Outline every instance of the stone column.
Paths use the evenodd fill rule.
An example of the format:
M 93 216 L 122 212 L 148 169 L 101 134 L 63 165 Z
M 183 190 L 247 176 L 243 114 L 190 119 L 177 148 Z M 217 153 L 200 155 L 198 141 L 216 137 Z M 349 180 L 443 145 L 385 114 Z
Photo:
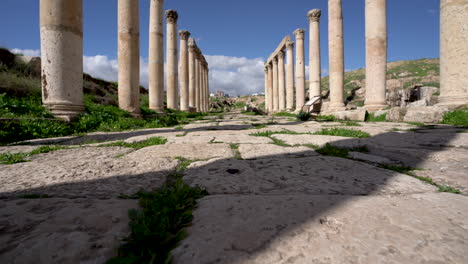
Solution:
M 83 100 L 83 43 L 82 0 L 70 0 L 66 1 L 46 0 L 40 0 L 40 27 L 42 66 L 42 100 L 45 106 L 50 109 L 55 116 L 68 121 L 75 119 L 80 113 L 84 111 Z
M 192 108 L 196 107 L 196 74 L 195 70 L 196 64 L 196 46 L 195 41 L 192 37 L 188 40 L 189 58 L 189 106 Z
M 178 80 L 177 41 L 177 27 L 178 13 L 173 10 L 166 10 L 166 21 L 167 25 L 166 32 L 167 33 L 166 40 L 166 56 L 167 78 L 167 108 L 174 109 L 179 109 L 178 104 Z
M 274 57 L 272 61 L 273 63 L 273 82 L 272 80 L 273 86 L 273 112 L 277 112 L 279 109 L 279 96 L 278 73 L 278 58 L 276 57 Z
M 149 71 L 148 77 L 149 81 L 148 87 L 149 97 L 149 108 L 161 113 L 164 109 L 164 50 L 163 41 L 164 37 L 163 20 L 163 4 L 164 0 L 150 0 L 150 12 L 149 35 L 149 59 L 148 63 Z
M 296 39 L 296 68 L 295 75 L 296 97 L 296 111 L 300 111 L 305 103 L 305 75 L 304 52 L 304 29 L 298 29 L 294 32 Z
M 380 110 L 386 107 L 386 89 L 387 37 L 386 12 L 386 0 L 366 0 L 365 5 L 366 42 L 366 89 L 365 108 L 370 111 Z
M 199 53 L 197 53 L 196 66 L 196 75 L 195 73 L 196 79 L 196 106 L 197 112 L 201 112 L 200 103 L 200 87 L 200 70 L 201 66 L 199 57 Z
M 210 110 L 210 97 L 209 80 L 209 67 L 207 63 L 206 70 L 206 82 L 207 98 L 207 112 L 211 111 Z
M 284 111 L 286 107 L 286 97 L 285 76 L 285 68 L 284 57 L 285 55 L 283 51 L 278 52 L 278 95 L 279 103 L 278 105 L 279 111 Z
M 118 91 L 119 107 L 135 115 L 138 115 L 140 111 L 139 106 L 139 67 L 140 63 L 139 44 L 139 0 L 118 0 L 118 66 Z
M 444 106 L 454 107 L 468 104 L 468 13 L 468 0 L 440 0 L 440 90 L 439 105 Z
M 202 61 L 200 70 L 200 107 L 202 112 L 205 112 L 206 99 L 205 82 L 204 76 L 205 68 L 203 61 Z
M 287 110 L 293 110 L 294 106 L 294 61 L 293 54 L 294 42 L 287 42 L 286 45 L 286 54 L 287 58 L 286 69 L 286 106 Z
M 273 99 L 273 66 L 271 62 L 267 65 L 268 71 L 268 95 L 269 93 L 268 102 L 268 111 L 271 112 L 273 111 L 273 104 L 274 106 Z
M 321 14 L 321 10 L 317 9 L 313 9 L 308 12 L 309 26 L 309 97 L 310 99 L 315 96 L 321 96 L 321 66 L 320 43 L 320 30 L 319 25 Z
M 265 102 L 265 111 L 268 112 L 268 95 L 269 97 L 268 90 L 268 68 L 266 65 L 264 68 L 264 86 Z
M 342 4 L 342 0 L 328 0 L 328 7 L 329 15 L 328 13 L 329 33 L 329 71 L 330 103 L 329 110 L 344 110 L 344 68 L 343 27 Z
M 189 111 L 189 85 L 188 52 L 188 38 L 190 34 L 188 31 L 182 30 L 179 32 L 180 40 L 180 88 L 181 92 L 180 99 L 180 110 L 185 111 Z

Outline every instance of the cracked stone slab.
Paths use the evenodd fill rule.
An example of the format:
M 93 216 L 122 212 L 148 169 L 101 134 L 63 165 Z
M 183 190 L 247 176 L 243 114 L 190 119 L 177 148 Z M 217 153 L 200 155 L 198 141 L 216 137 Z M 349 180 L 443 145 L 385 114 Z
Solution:
M 284 147 L 272 144 L 240 144 L 239 149 L 240 154 L 243 159 L 251 159 L 270 158 L 274 157 L 277 158 L 281 158 L 282 156 L 287 157 L 301 157 L 316 156 L 321 155 L 307 147 L 302 146 L 296 147 Z
M 127 236 L 130 232 L 128 224 L 128 210 L 138 207 L 136 200 L 119 200 L 73 199 L 52 198 L 48 199 L 28 199 L 0 200 L 0 207 L 2 214 L 0 225 L 0 263 L 105 263 L 108 259 L 117 256 L 117 250 L 123 237 Z
M 468 248 L 468 196 L 443 193 L 378 196 L 282 195 L 269 196 L 255 195 L 215 195 L 206 197 L 200 200 L 198 209 L 194 210 L 194 223 L 188 230 L 188 236 L 172 253 L 175 264 L 201 263 L 240 264 L 268 264 L 273 263 L 284 264 L 288 263 L 295 264 L 324 263 L 334 264 L 349 263 L 365 264 L 370 263 L 466 263 Z
M 44 145 L 12 145 L 10 146 L 0 146 L 0 154 L 4 154 L 8 153 L 12 154 L 17 153 L 28 153 Z
M 289 134 L 275 134 L 271 136 L 278 139 L 279 139 L 290 145 L 298 145 L 311 144 L 319 146 L 317 147 L 322 147 L 328 144 L 335 146 L 349 148 L 359 147 L 365 145 L 364 140 L 356 138 L 343 137 L 337 136 L 315 135 L 301 134 L 297 135 Z
M 147 155 L 144 150 L 126 155 L 133 150 L 117 147 L 83 147 L 84 148 L 58 150 L 53 152 L 32 156 L 30 162 L 7 165 L 0 165 L 0 196 L 15 196 L 26 193 L 37 193 L 60 197 L 88 197 L 105 198 L 116 197 L 121 194 L 131 195 L 142 189 L 147 190 L 159 187 L 165 182 L 166 176 L 177 167 L 178 161 L 168 158 L 155 158 Z
M 367 162 L 375 164 L 395 165 L 400 165 L 400 162 L 384 157 L 365 153 L 351 151 L 350 153 L 349 151 L 349 157 L 353 159 Z
M 147 147 L 129 154 L 130 157 L 135 155 L 142 156 L 146 156 L 152 158 L 164 158 L 171 157 L 169 158 L 182 157 L 193 160 L 200 159 L 225 158 L 230 158 L 234 157 L 234 155 L 230 145 L 222 143 L 218 144 L 200 143 L 178 143 L 172 144 L 159 145 Z
M 144 141 L 154 137 L 161 137 L 165 138 L 170 137 L 174 137 L 178 135 L 181 135 L 185 132 L 182 130 L 178 130 L 174 132 L 167 132 L 155 133 L 146 135 L 131 137 L 127 139 L 124 140 L 124 142 L 128 143 L 132 143 L 137 142 Z
M 406 132 L 404 133 L 387 133 L 375 136 L 369 140 L 369 144 L 375 144 L 384 147 L 418 148 L 425 147 L 468 147 L 468 133 L 444 133 L 442 136 L 441 133 L 422 133 Z
M 366 163 L 341 158 L 321 156 L 314 156 L 302 158 L 276 158 L 252 160 L 245 160 L 225 159 L 214 161 L 198 162 L 195 167 L 190 166 L 183 180 L 193 186 L 205 187 L 210 194 L 303 194 L 368 195 L 431 192 L 437 192 L 437 188 L 410 176 L 379 168 Z

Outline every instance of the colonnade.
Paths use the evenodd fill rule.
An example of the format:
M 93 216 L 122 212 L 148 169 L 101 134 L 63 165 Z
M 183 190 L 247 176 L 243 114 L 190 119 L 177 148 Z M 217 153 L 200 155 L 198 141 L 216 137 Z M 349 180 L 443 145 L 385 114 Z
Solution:
M 83 98 L 83 0 L 77 0 L 60 1 L 54 0 L 40 0 L 40 17 L 42 72 L 42 94 L 43 104 L 49 108 L 54 115 L 65 120 L 69 121 L 75 118 L 84 111 Z M 183 30 L 177 33 L 177 25 L 178 13 L 173 10 L 167 10 L 165 14 L 166 20 L 166 58 L 167 108 L 178 109 L 185 111 L 209 111 L 209 92 L 208 63 L 199 48 L 195 45 L 195 53 L 191 52 L 191 44 L 196 42 L 189 38 L 190 32 Z M 140 103 L 139 94 L 140 84 L 140 47 L 139 0 L 118 0 L 118 95 L 119 107 L 135 115 L 139 115 Z M 164 111 L 164 51 L 163 8 L 164 0 L 150 0 L 149 39 L 149 108 L 159 112 Z M 180 36 L 180 55 L 177 44 Z

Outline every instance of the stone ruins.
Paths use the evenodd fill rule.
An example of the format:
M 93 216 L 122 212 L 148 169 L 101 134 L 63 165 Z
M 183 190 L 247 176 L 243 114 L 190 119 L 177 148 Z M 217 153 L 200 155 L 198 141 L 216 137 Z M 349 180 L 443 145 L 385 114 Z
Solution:
M 468 68 L 468 49 L 466 33 L 463 27 L 466 23 L 466 1 L 441 0 L 440 9 L 441 14 L 440 31 L 440 66 L 441 94 L 438 105 L 451 108 L 468 103 L 468 75 L 461 73 Z M 276 49 L 265 62 L 265 83 L 266 111 L 270 113 L 285 111 L 300 111 L 306 102 L 305 87 L 304 42 L 304 29 L 297 29 L 294 33 L 296 40 L 295 70 L 292 62 L 294 45 L 289 36 L 284 37 Z M 368 111 L 378 111 L 387 107 L 386 94 L 387 48 L 386 0 L 365 0 L 366 69 L 366 91 L 364 108 Z M 346 110 L 344 102 L 344 56 L 342 0 L 328 0 L 329 60 L 330 101 L 326 108 L 322 107 L 322 112 L 333 113 Z M 321 76 L 320 39 L 319 24 L 322 10 L 314 9 L 307 13 L 309 24 L 309 91 L 308 98 L 321 97 L 320 82 Z M 284 69 L 284 49 L 287 50 L 286 73 Z M 294 103 L 294 92 L 296 96 Z
M 51 0 L 40 0 L 40 15 L 42 68 L 42 90 L 43 102 L 51 111 L 54 115 L 68 121 L 72 120 L 84 111 L 83 98 L 83 21 L 82 0 L 57 1 Z M 178 13 L 172 9 L 165 12 L 167 30 L 166 43 L 166 54 L 167 108 L 184 111 L 205 112 L 209 110 L 209 91 L 208 64 L 201 51 L 192 39 L 188 39 L 190 32 L 183 30 L 177 33 L 177 25 Z M 140 115 L 139 104 L 140 74 L 140 49 L 139 0 L 118 0 L 118 87 L 119 107 L 136 116 Z M 163 0 L 150 0 L 149 39 L 149 107 L 159 113 L 164 112 L 164 93 Z M 180 36 L 180 56 L 177 45 Z

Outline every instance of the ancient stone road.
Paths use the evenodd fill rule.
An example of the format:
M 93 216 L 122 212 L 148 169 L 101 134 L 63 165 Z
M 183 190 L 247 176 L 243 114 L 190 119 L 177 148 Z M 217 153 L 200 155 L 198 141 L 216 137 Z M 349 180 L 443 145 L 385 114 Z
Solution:
M 195 160 L 185 173 L 184 182 L 206 188 L 210 195 L 200 200 L 188 237 L 173 251 L 174 263 L 460 263 L 468 263 L 468 177 L 468 135 L 465 130 L 446 126 L 438 126 L 411 131 L 415 126 L 402 123 L 363 123 L 359 126 L 347 127 L 341 122 L 297 122 L 285 117 L 274 117 L 274 124 L 256 130 L 252 124 L 272 122 L 271 117 L 225 114 L 223 119 L 202 120 L 185 126 L 182 130 L 167 128 L 114 133 L 95 133 L 80 137 L 34 140 L 32 145 L 0 147 L 0 152 L 28 152 L 44 144 L 66 145 L 72 148 L 32 156 L 30 162 L 0 166 L 0 248 L 0 263 L 101 263 L 115 255 L 120 239 L 129 233 L 127 210 L 138 206 L 136 200 L 122 200 L 117 197 L 122 194 L 130 195 L 141 189 L 150 190 L 163 184 L 167 176 L 179 163 L 175 156 Z M 378 167 L 383 164 L 405 166 L 423 169 L 413 172 L 419 176 L 430 177 L 438 184 L 460 189 L 464 194 L 440 193 L 438 188 L 414 177 Z M 156 136 L 168 138 L 168 143 L 136 150 L 119 147 L 97 147 L 100 143 L 86 144 L 82 143 L 123 140 L 129 142 L 141 141 Z M 350 152 L 350 159 L 320 155 L 306 144 L 323 146 L 327 143 L 342 147 L 368 147 L 369 153 Z M 333 126 L 369 132 L 373 137 L 362 139 L 304 134 Z M 275 134 L 271 137 L 279 139 L 292 147 L 276 146 L 271 138 L 250 136 L 256 131 L 292 131 L 303 134 Z M 53 199 L 22 199 L 18 196 L 30 193 L 48 194 Z M 232 148 L 231 144 L 238 144 L 238 150 Z

